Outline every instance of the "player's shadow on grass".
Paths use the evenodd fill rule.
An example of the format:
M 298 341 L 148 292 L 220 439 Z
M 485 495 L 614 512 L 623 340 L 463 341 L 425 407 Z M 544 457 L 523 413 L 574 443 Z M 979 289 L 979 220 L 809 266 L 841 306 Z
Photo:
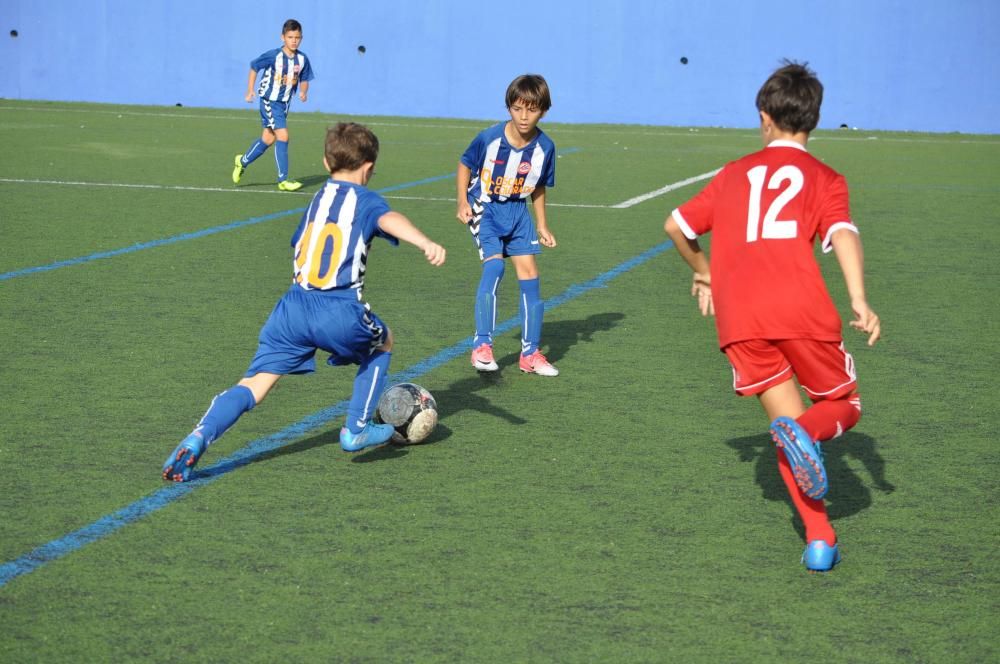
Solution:
M 519 416 L 495 405 L 486 397 L 477 393 L 490 390 L 505 381 L 502 372 L 485 372 L 455 382 L 445 389 L 435 389 L 433 393 L 438 407 L 439 423 L 427 442 L 434 442 L 441 439 L 439 431 L 442 427 L 442 421 L 454 414 L 466 410 L 473 410 L 481 414 L 504 420 L 511 424 L 520 425 L 528 422 Z
M 407 447 L 390 444 L 384 445 L 357 453 L 348 453 L 341 450 L 339 440 L 339 426 L 335 428 L 253 456 L 218 464 L 202 469 L 196 470 L 195 478 L 205 478 L 225 474 L 243 466 L 266 461 L 287 455 L 300 453 L 326 446 L 333 446 L 333 453 L 343 455 L 353 462 L 363 463 L 404 457 L 407 453 Z M 431 443 L 450 434 L 450 430 L 439 425 L 424 444 Z
M 324 173 L 322 174 L 310 175 L 299 178 L 299 182 L 303 185 L 303 190 L 319 184 L 325 183 L 330 177 L 330 173 Z
M 580 342 L 592 343 L 594 333 L 608 331 L 616 327 L 625 318 L 625 314 L 618 312 L 607 312 L 593 315 L 581 320 L 558 321 L 544 322 L 542 332 L 542 350 L 548 360 L 554 364 L 565 356 L 570 348 Z M 519 352 L 496 360 L 502 368 L 518 364 Z M 518 339 L 520 334 L 520 327 L 516 333 Z
M 306 193 L 311 194 L 316 192 L 306 191 L 315 185 L 326 182 L 329 178 L 329 174 L 324 174 L 320 175 L 310 175 L 297 179 L 302 185 L 302 189 L 297 192 L 304 195 Z M 244 179 L 237 187 L 237 189 L 272 189 L 278 185 L 274 180 L 252 181 L 248 181 L 244 175 Z
M 885 461 L 878 452 L 876 440 L 864 434 L 849 432 L 839 438 L 823 443 L 824 461 L 830 488 L 824 499 L 831 521 L 856 514 L 870 507 L 872 500 L 871 487 L 888 494 L 896 489 L 887 479 Z M 779 474 L 776 455 L 778 451 L 768 433 L 728 440 L 727 444 L 738 452 L 741 461 L 754 462 L 755 479 L 765 499 L 791 503 L 785 486 Z M 864 482 L 848 465 L 848 458 L 861 462 L 871 479 L 870 485 Z M 796 515 L 794 520 L 801 532 L 801 526 Z
M 418 446 L 431 445 L 449 438 L 452 432 L 443 421 L 453 414 L 466 410 L 473 410 L 484 415 L 495 417 L 516 425 L 526 424 L 527 420 L 494 404 L 478 392 L 489 391 L 504 382 L 504 371 L 474 375 L 457 381 L 446 388 L 432 390 L 438 406 L 439 423 L 428 439 Z M 560 321 L 544 324 L 543 337 L 547 357 L 554 362 L 563 357 L 570 347 L 580 342 L 592 342 L 594 333 L 613 329 L 626 316 L 622 313 L 610 312 L 590 316 L 583 320 Z M 237 467 L 286 455 L 304 452 L 323 446 L 334 446 L 339 453 L 339 426 L 258 455 L 202 471 L 198 475 L 211 476 L 231 471 Z M 351 455 L 351 462 L 365 463 L 402 457 L 409 453 L 409 447 L 389 444 Z M 518 353 L 498 360 L 502 368 L 516 365 Z

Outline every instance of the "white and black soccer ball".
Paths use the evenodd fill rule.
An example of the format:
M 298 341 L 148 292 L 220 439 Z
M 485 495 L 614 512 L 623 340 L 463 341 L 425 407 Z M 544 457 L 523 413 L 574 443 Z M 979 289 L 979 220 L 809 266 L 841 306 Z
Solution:
M 437 425 L 438 417 L 436 401 L 429 391 L 418 385 L 411 383 L 399 383 L 390 387 L 383 392 L 377 407 L 375 419 L 380 422 L 390 424 L 396 429 L 391 440 L 397 444 L 416 444 L 425 441 Z

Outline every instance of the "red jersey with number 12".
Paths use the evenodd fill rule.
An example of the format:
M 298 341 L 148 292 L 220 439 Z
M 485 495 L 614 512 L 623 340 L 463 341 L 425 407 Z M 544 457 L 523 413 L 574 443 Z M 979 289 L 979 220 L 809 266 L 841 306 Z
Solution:
M 809 154 L 802 145 L 791 141 L 774 141 L 762 150 L 726 165 L 699 194 L 672 213 L 676 221 L 688 239 L 712 232 L 710 259 L 713 298 L 720 348 L 746 339 L 809 339 L 838 342 L 842 340 L 842 324 L 815 259 L 814 244 L 819 238 L 824 252 L 829 252 L 831 234 L 842 227 L 858 232 L 850 217 L 847 185 L 844 177 Z

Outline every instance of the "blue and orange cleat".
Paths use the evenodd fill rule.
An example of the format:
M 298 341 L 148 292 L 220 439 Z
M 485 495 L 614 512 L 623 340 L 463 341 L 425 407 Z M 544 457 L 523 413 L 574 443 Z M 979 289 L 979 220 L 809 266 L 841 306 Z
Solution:
M 343 427 L 340 432 L 340 443 L 343 450 L 349 452 L 356 452 L 363 449 L 383 444 L 390 440 L 395 430 L 391 424 L 379 424 L 369 420 L 362 431 L 356 434 L 350 432 L 349 428 Z
M 809 571 L 816 572 L 826 572 L 832 570 L 833 567 L 841 561 L 841 556 L 839 550 L 839 543 L 831 546 L 824 540 L 814 540 L 809 542 L 803 553 L 801 560 Z
M 175 449 L 165 462 L 162 471 L 162 478 L 168 481 L 183 482 L 188 480 L 191 472 L 207 447 L 202 436 L 192 432 Z
M 783 451 L 790 464 L 797 485 L 809 498 L 820 499 L 825 495 L 828 489 L 827 476 L 818 444 L 814 444 L 808 433 L 794 420 L 788 417 L 778 417 L 771 424 L 770 433 L 777 447 Z
M 536 350 L 535 352 L 529 355 L 520 355 L 519 362 L 520 371 L 526 373 L 532 373 L 543 376 L 558 376 L 559 372 L 557 368 L 549 362 L 546 358 L 540 351 Z
M 471 359 L 471 363 L 476 370 L 482 372 L 493 372 L 499 369 L 498 365 L 495 361 L 491 345 L 484 343 L 472 350 Z

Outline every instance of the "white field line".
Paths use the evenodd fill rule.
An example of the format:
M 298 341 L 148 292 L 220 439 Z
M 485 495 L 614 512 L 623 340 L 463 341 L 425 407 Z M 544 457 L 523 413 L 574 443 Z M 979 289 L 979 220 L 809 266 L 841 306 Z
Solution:
M 174 118 L 206 120 L 240 121 L 244 122 L 256 115 L 249 112 L 237 115 L 182 113 L 118 110 L 31 107 L 11 106 L 0 106 L 0 110 L 60 113 L 69 113 L 139 117 Z M 371 126 L 379 126 L 413 128 L 437 128 L 479 131 L 491 121 L 485 121 L 480 124 L 469 124 L 465 125 L 451 124 L 408 123 L 369 121 L 364 124 Z M 321 114 L 326 117 L 316 117 L 316 113 L 298 112 L 295 119 L 296 123 L 329 125 L 337 121 L 338 116 L 334 114 Z
M 6 183 L 52 185 L 102 187 L 159 190 L 172 190 L 206 192 L 238 193 L 243 194 L 254 193 L 287 195 L 292 194 L 303 195 L 309 192 L 283 192 L 276 189 L 237 189 L 221 187 L 202 187 L 142 184 L 71 181 L 28 179 L 0 178 L 0 182 Z
M 169 118 L 233 121 L 245 122 L 257 116 L 249 111 L 238 115 L 226 114 L 208 114 L 118 110 L 13 106 L 0 106 L 0 110 L 83 114 L 138 117 Z M 563 126 L 558 129 L 559 134 L 606 134 L 617 135 L 625 133 L 625 138 L 645 136 L 676 136 L 733 137 L 733 133 L 713 133 L 701 128 L 666 128 L 662 130 L 642 131 L 620 131 L 587 127 L 574 128 Z M 468 131 L 478 131 L 498 121 L 497 119 L 485 119 L 480 122 L 470 121 L 469 125 L 444 122 L 437 124 L 418 122 L 398 122 L 367 120 L 363 124 L 374 127 L 424 128 L 429 129 L 450 129 Z M 319 114 L 307 112 L 296 112 L 295 123 L 330 125 L 342 117 L 335 114 Z M 745 130 L 747 138 L 759 139 L 759 130 Z M 630 125 L 621 125 L 626 128 Z
M 285 196 L 294 195 L 305 196 L 311 196 L 316 192 L 283 192 L 276 189 L 239 189 L 220 187 L 203 187 L 144 184 L 113 183 L 28 179 L 0 178 L 0 183 L 100 187 L 157 190 L 171 190 L 205 192 L 214 192 L 244 194 L 273 194 Z M 455 202 L 455 198 L 437 197 L 425 197 L 387 194 L 383 194 L 384 198 L 391 199 L 425 201 Z M 607 208 L 612 207 L 607 205 L 591 204 L 550 203 L 549 206 L 579 208 Z
M 589 126 L 562 126 L 553 131 L 558 134 L 601 134 L 622 135 L 623 138 L 649 136 L 732 137 L 759 140 L 759 131 L 753 128 L 695 127 L 665 127 L 658 129 L 652 126 L 622 124 L 622 130 L 599 129 Z M 0 111 L 20 111 L 127 116 L 244 121 L 257 116 L 250 112 L 233 115 L 90 109 L 84 108 L 61 108 L 0 105 Z M 812 140 L 827 140 L 856 142 L 877 141 L 908 143 L 943 143 L 1000 145 L 1000 140 L 980 139 L 975 138 L 954 140 L 951 134 L 942 135 L 940 139 L 931 137 L 879 136 L 868 135 L 864 129 L 854 136 L 833 135 L 813 136 Z M 390 127 L 469 130 L 479 130 L 488 125 L 495 123 L 498 119 L 485 119 L 481 121 L 471 120 L 466 124 L 379 121 L 375 120 L 365 121 L 366 125 Z M 341 116 L 331 113 L 306 112 L 296 112 L 296 121 L 308 124 L 332 124 Z M 644 127 L 644 131 L 629 131 L 639 127 Z
M 611 208 L 620 209 L 625 209 L 672 191 L 696 182 L 707 179 L 712 177 L 722 169 L 720 168 L 712 171 L 688 178 L 665 186 L 659 189 L 641 195 L 611 206 Z
M 387 194 L 382 197 L 389 199 L 439 202 L 444 202 L 455 203 L 457 199 L 450 197 L 429 197 Z M 614 206 L 603 204 L 586 204 L 564 203 L 559 203 L 547 201 L 546 207 L 586 208 L 603 209 L 608 209 Z
M 285 196 L 290 194 L 311 196 L 315 192 L 284 192 L 273 189 L 240 189 L 221 187 L 201 187 L 169 185 L 92 182 L 31 179 L 0 178 L 0 183 L 71 186 L 98 187 L 157 190 L 167 190 L 248 194 L 275 194 Z M 546 206 L 571 208 L 624 209 L 666 193 L 712 176 L 717 172 L 717 170 L 680 181 L 656 190 L 614 205 L 546 202 Z M 439 197 L 425 197 L 385 194 L 385 198 L 389 199 L 427 201 L 454 202 L 455 198 Z

